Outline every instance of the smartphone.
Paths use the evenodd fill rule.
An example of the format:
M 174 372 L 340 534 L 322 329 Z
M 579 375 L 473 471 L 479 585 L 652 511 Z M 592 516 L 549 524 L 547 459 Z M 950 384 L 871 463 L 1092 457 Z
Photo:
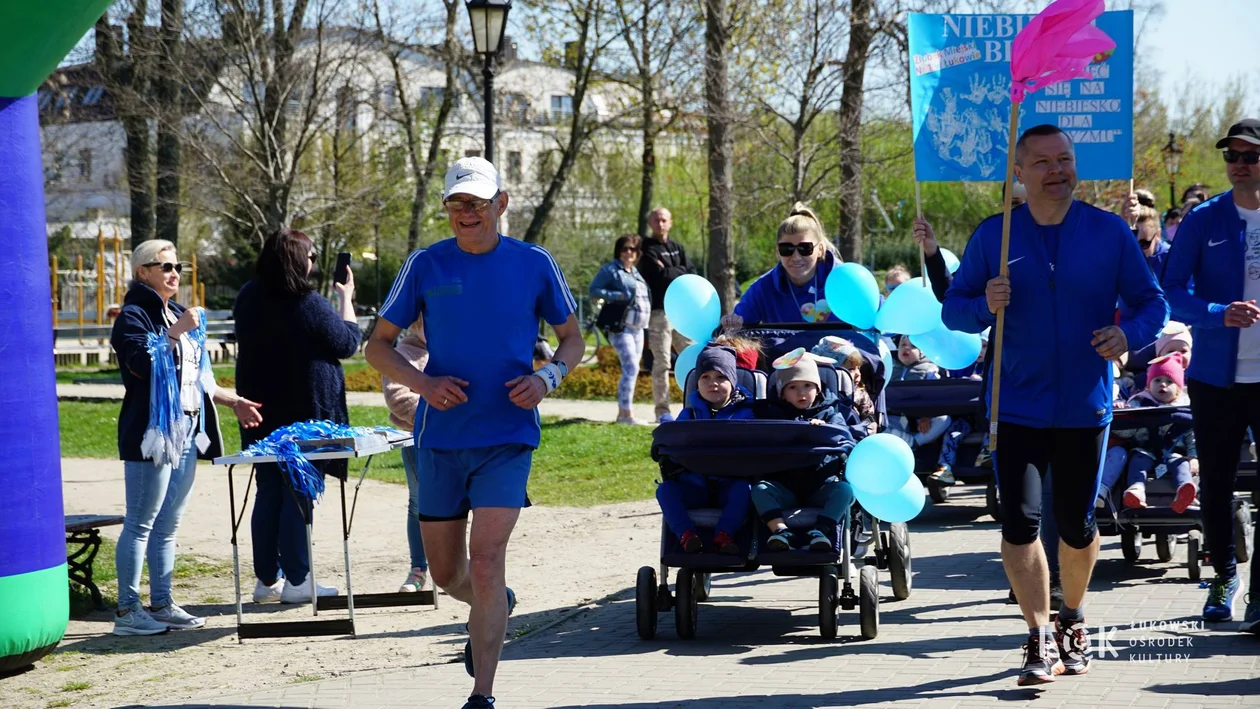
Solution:
M 347 252 L 338 252 L 334 273 L 334 279 L 336 283 L 343 284 L 347 283 L 349 277 L 351 258 L 351 254 Z

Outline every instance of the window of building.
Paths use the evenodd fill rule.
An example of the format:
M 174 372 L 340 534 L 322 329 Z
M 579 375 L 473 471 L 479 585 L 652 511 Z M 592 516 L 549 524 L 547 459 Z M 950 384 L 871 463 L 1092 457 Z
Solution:
M 551 117 L 553 122 L 559 122 L 571 119 L 573 112 L 573 97 L 569 95 L 556 95 L 551 97 Z
M 90 181 L 92 177 L 92 150 L 88 148 L 79 150 L 78 161 L 79 181 L 84 182 Z
M 506 93 L 502 95 L 502 109 L 505 119 L 511 122 L 524 124 L 529 122 L 530 103 L 528 99 L 525 95 L 518 93 Z
M 422 110 L 436 110 L 441 104 L 444 98 L 445 92 L 445 87 L 422 87 L 420 91 L 419 100 L 419 108 Z
M 512 151 L 508 152 L 507 171 L 508 179 L 513 182 L 518 182 L 522 180 L 522 153 L 519 151 Z
M 86 106 L 93 106 L 98 104 L 104 92 L 104 88 L 99 86 L 88 88 L 82 99 L 82 104 Z

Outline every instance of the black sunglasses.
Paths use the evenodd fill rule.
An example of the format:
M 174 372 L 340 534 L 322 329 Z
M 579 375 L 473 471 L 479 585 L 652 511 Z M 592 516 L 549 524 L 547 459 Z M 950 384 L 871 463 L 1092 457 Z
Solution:
M 143 267 L 149 267 L 160 266 L 163 273 L 169 273 L 173 271 L 182 275 L 183 263 L 163 262 L 152 262 L 150 263 L 143 264 Z
M 805 242 L 794 244 L 783 242 L 777 244 L 778 253 L 782 257 L 790 257 L 794 251 L 802 256 L 812 256 L 816 245 L 812 242 Z
M 640 251 L 639 247 L 631 246 L 623 246 L 620 250 L 620 252 L 638 252 Z
M 1240 162 L 1247 165 L 1255 165 L 1260 163 L 1260 152 L 1252 151 L 1242 152 L 1226 149 L 1223 153 L 1223 158 L 1226 163 L 1233 164 Z

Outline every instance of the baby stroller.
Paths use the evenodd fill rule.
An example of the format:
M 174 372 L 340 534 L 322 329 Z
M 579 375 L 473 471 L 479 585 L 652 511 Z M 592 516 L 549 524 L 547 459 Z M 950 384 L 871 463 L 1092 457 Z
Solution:
M 939 379 L 930 380 L 890 382 L 885 389 L 887 416 L 894 417 L 926 418 L 947 415 L 954 419 L 967 418 L 971 425 L 971 431 L 958 443 L 956 464 L 951 468 L 955 478 L 963 484 L 986 484 L 986 509 L 994 519 L 1000 521 L 1000 512 L 991 461 L 986 455 L 983 464 L 976 464 L 984 450 L 984 434 L 988 427 L 982 406 L 985 381 L 968 379 Z M 944 437 L 915 449 L 916 473 L 921 476 L 932 500 L 937 503 L 943 503 L 948 499 L 951 486 L 941 484 L 927 477 L 935 468 Z
M 1201 565 L 1207 558 L 1202 542 L 1203 532 L 1200 509 L 1197 503 L 1179 514 L 1170 507 L 1176 492 L 1171 481 L 1166 477 L 1146 481 L 1147 507 L 1138 509 L 1123 508 L 1111 502 L 1101 503 L 1096 510 L 1099 533 L 1104 536 L 1120 536 L 1123 557 L 1127 562 L 1136 563 L 1140 556 L 1144 538 L 1154 537 L 1158 561 L 1165 562 L 1172 561 L 1178 540 L 1184 537 L 1187 549 L 1187 567 L 1189 578 L 1196 581 L 1201 578 Z M 1174 416 L 1190 416 L 1189 407 L 1163 406 L 1114 410 L 1111 432 L 1128 431 L 1171 423 Z M 1253 545 L 1251 504 L 1237 496 L 1233 503 L 1233 518 L 1236 560 L 1241 563 L 1249 560 Z
M 807 576 L 819 578 L 819 622 L 821 635 L 828 640 L 838 636 L 838 611 L 859 608 L 861 636 L 870 640 L 878 635 L 878 568 L 889 568 L 896 598 L 909 597 L 911 581 L 911 555 L 906 525 L 893 524 L 888 531 L 869 535 L 874 548 L 871 557 L 853 532 L 859 513 L 856 503 L 837 531 L 835 548 L 829 552 L 793 550 L 770 552 L 765 549 L 769 533 L 757 518 L 748 520 L 734 537 L 743 552 L 738 556 L 710 553 L 684 554 L 672 532 L 663 524 L 659 576 L 652 566 L 640 568 L 636 588 L 637 631 L 646 640 L 656 636 L 658 613 L 674 610 L 678 636 L 691 640 L 697 631 L 699 602 L 708 599 L 712 573 L 753 571 L 769 565 L 776 576 Z M 773 479 L 778 474 L 818 465 L 824 457 L 844 451 L 835 427 L 795 421 L 685 421 L 662 425 L 654 432 L 653 457 L 696 473 L 758 480 Z M 853 384 L 848 372 L 820 364 L 819 370 L 823 391 L 851 395 Z M 761 371 L 739 370 L 739 384 L 762 399 L 767 396 L 767 375 Z M 791 530 L 812 528 L 820 511 L 812 508 L 785 510 L 784 519 Z M 721 510 L 695 509 L 688 514 L 699 529 L 713 530 Z M 667 587 L 670 567 L 678 569 L 674 593 Z M 688 377 L 686 391 L 694 391 L 697 372 Z M 877 531 L 878 522 L 864 526 Z

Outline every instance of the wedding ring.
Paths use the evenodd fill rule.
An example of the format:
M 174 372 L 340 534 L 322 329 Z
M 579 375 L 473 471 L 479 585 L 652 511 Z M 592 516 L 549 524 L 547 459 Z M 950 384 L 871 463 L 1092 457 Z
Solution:
M 448 405 L 449 401 L 449 399 L 445 398 L 443 400 L 443 406 Z

